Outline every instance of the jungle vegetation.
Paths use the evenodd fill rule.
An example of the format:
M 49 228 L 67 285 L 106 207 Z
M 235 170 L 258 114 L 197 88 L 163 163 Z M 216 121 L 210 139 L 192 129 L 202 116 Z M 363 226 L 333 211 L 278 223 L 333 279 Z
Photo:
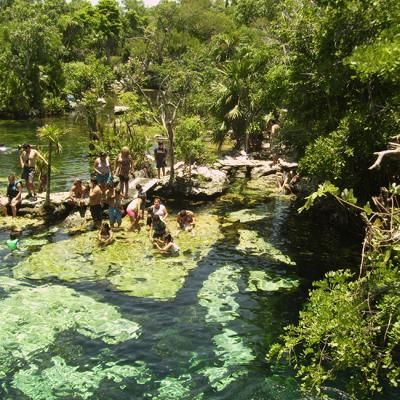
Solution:
M 378 170 L 367 169 L 374 161 L 374 152 L 385 149 L 400 130 L 400 2 L 396 0 L 249 0 L 224 1 L 196 0 L 162 1 L 155 7 L 147 8 L 138 0 L 101 0 L 95 5 L 85 0 L 1 0 L 0 8 L 0 117 L 5 118 L 22 118 L 63 113 L 67 108 L 66 95 L 74 95 L 94 135 L 102 139 L 101 144 L 115 149 L 115 137 L 106 130 L 99 128 L 97 98 L 111 96 L 121 105 L 130 106 L 129 111 L 113 129 L 139 155 L 144 130 L 156 131 L 163 130 L 182 158 L 189 163 L 205 154 L 201 147 L 206 137 L 221 145 L 229 136 L 237 148 L 250 149 L 256 145 L 270 118 L 278 119 L 282 127 L 281 139 L 299 158 L 300 173 L 316 184 L 329 180 L 339 189 L 329 194 L 337 196 L 344 187 L 351 187 L 361 200 L 377 194 L 380 186 L 395 183 L 399 173 L 398 161 L 385 160 Z M 372 210 L 361 208 L 366 217 L 368 245 L 364 250 L 364 266 L 359 276 L 346 272 L 334 272 L 316 285 L 297 326 L 288 328 L 283 346 L 274 352 L 291 358 L 297 353 L 294 365 L 303 381 L 305 390 L 320 390 L 325 383 L 340 378 L 348 382 L 354 395 L 380 392 L 384 386 L 397 386 L 399 379 L 400 297 L 398 293 L 398 236 L 397 189 L 393 189 L 389 200 L 382 201 Z

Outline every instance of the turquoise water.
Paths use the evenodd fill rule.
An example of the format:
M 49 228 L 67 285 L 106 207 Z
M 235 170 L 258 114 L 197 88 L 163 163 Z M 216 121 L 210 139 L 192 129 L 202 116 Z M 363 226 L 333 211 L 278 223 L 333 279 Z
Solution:
M 182 253 L 176 258 L 163 258 L 152 249 L 144 229 L 139 233 L 118 232 L 116 243 L 102 251 L 95 244 L 95 231 L 69 237 L 67 228 L 62 225 L 25 232 L 22 239 L 23 251 L 10 255 L 7 249 L 0 247 L 0 398 L 6 400 L 59 400 L 93 399 L 97 400 L 176 399 L 294 400 L 303 399 L 293 372 L 288 365 L 267 363 L 266 355 L 287 324 L 295 322 L 313 280 L 321 278 L 325 271 L 341 267 L 357 268 L 361 240 L 296 212 L 296 208 L 288 199 L 262 197 L 251 205 L 220 201 L 210 204 L 183 204 L 196 212 L 198 223 L 196 237 L 184 234 L 176 238 Z M 87 134 L 83 126 L 68 117 L 54 121 L 71 130 L 64 142 L 64 152 L 56 159 L 55 190 L 68 190 L 74 176 L 88 177 L 90 169 Z M 18 170 L 17 145 L 23 142 L 37 143 L 35 129 L 40 123 L 0 122 L 0 141 L 10 147 L 10 152 L 0 155 L 0 176 L 5 177 L 11 169 Z M 181 205 L 167 204 L 171 215 L 175 214 Z M 8 233 L 0 230 L 0 243 L 4 243 Z M 340 392 L 333 392 L 331 399 L 344 399 Z M 396 399 L 396 394 L 385 394 L 385 399 Z
M 77 121 L 73 115 L 60 118 L 49 118 L 44 120 L 22 121 L 0 121 L 0 143 L 5 145 L 7 149 L 6 152 L 0 152 L 0 184 L 5 184 L 7 176 L 12 172 L 20 176 L 21 170 L 19 160 L 19 153 L 17 147 L 24 143 L 29 143 L 45 153 L 47 144 L 39 141 L 36 132 L 37 128 L 42 126 L 48 123 L 52 123 L 65 130 L 66 134 L 61 140 L 62 146 L 62 152 L 54 157 L 54 166 L 55 170 L 52 174 L 52 190 L 57 191 L 69 191 L 74 178 L 78 176 L 84 179 L 90 178 L 89 177 L 92 166 L 88 156 L 88 146 L 89 142 L 87 129 L 85 125 L 82 121 Z

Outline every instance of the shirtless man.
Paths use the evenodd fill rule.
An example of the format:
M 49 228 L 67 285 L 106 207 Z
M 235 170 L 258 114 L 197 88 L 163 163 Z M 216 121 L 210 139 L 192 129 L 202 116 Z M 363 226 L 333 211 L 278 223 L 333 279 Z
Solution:
M 89 194 L 89 205 L 90 211 L 95 225 L 98 229 L 101 226 L 103 209 L 102 206 L 102 202 L 103 192 L 99 186 L 96 178 L 91 178 L 91 186 Z
M 22 170 L 22 174 L 21 178 L 25 180 L 28 193 L 27 197 L 36 197 L 35 188 L 34 186 L 35 168 L 37 160 L 40 159 L 47 165 L 48 164 L 40 152 L 36 150 L 31 148 L 30 144 L 24 144 L 22 147 L 22 151 L 20 155 L 20 163 Z
M 186 210 L 182 210 L 178 213 L 177 220 L 177 224 L 179 229 L 183 231 L 186 231 L 191 232 L 193 229 L 195 225 L 194 214 L 192 211 Z
M 81 179 L 77 178 L 74 182 L 70 190 L 69 197 L 71 204 L 77 207 L 80 207 L 84 205 L 84 190 Z

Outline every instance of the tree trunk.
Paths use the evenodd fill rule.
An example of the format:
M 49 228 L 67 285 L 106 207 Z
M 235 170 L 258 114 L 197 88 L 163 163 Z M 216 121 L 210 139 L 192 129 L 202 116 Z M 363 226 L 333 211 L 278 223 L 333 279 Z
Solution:
M 173 130 L 171 121 L 168 121 L 166 124 L 168 137 L 169 141 L 170 162 L 170 176 L 169 183 L 171 186 L 174 181 L 175 176 L 174 163 L 174 132 Z
M 51 173 L 52 153 L 52 143 L 53 142 L 49 141 L 48 150 L 48 156 L 47 175 L 47 179 L 46 196 L 45 205 L 49 205 L 50 203 L 50 191 L 51 177 Z

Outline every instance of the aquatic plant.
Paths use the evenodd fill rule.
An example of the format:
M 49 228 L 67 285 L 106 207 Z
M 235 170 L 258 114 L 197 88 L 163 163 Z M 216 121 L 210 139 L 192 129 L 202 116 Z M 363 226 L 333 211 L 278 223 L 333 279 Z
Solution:
M 67 397 L 77 399 L 89 399 L 100 385 L 101 382 L 106 379 L 117 383 L 121 383 L 128 378 L 134 378 L 138 384 L 143 384 L 151 380 L 151 376 L 147 368 L 143 363 L 139 363 L 135 366 L 129 365 L 122 365 L 112 362 L 107 363 L 104 365 L 97 365 L 90 370 L 84 371 L 80 371 L 80 367 L 67 365 L 64 359 L 56 355 L 51 361 L 54 365 L 41 371 L 37 365 L 31 365 L 28 369 L 19 371 L 14 377 L 12 385 L 30 398 L 36 400 L 55 400 Z
M 238 315 L 237 311 L 239 306 L 234 297 L 234 294 L 238 293 L 239 289 L 237 283 L 239 276 L 240 267 L 237 267 L 226 265 L 213 272 L 204 283 L 203 286 L 198 293 L 199 304 L 207 308 L 207 313 L 205 318 L 207 322 L 212 322 L 224 324 L 228 321 L 234 320 Z
M 72 330 L 92 339 L 99 339 L 108 344 L 116 344 L 131 339 L 136 339 L 140 333 L 140 326 L 135 322 L 122 318 L 120 314 L 115 307 L 97 301 L 87 296 L 80 295 L 74 290 L 57 285 L 49 286 L 31 287 L 17 283 L 9 278 L 0 277 L 0 287 L 9 292 L 8 296 L 0 302 L 2 317 L 0 321 L 0 378 L 5 377 L 19 360 L 29 361 L 32 356 L 38 352 L 44 351 L 53 343 L 60 332 Z
M 267 272 L 263 271 L 249 271 L 248 284 L 246 291 L 251 292 L 255 292 L 258 290 L 265 291 L 269 292 L 278 291 L 282 289 L 292 289 L 298 286 L 300 282 L 296 279 L 284 278 L 275 279 L 270 276 Z
M 90 280 L 106 280 L 117 290 L 131 296 L 142 297 L 149 297 L 162 300 L 173 298 L 182 286 L 188 273 L 197 266 L 199 259 L 207 254 L 213 244 L 221 237 L 217 217 L 213 215 L 199 215 L 196 219 L 196 235 L 183 233 L 176 239 L 181 249 L 180 255 L 176 257 L 165 257 L 155 252 L 147 235 L 123 232 L 117 232 L 115 243 L 103 249 L 99 248 L 95 239 L 96 233 L 92 232 L 74 236 L 67 240 L 45 245 L 38 251 L 16 265 L 13 271 L 15 278 L 43 279 L 55 277 L 65 281 Z
M 297 265 L 289 256 L 283 254 L 279 249 L 275 248 L 272 244 L 267 242 L 262 238 L 258 234 L 256 231 L 242 229 L 238 231 L 240 235 L 240 242 L 236 248 L 238 250 L 246 254 L 259 255 L 263 255 L 268 257 L 275 261 L 289 265 Z

